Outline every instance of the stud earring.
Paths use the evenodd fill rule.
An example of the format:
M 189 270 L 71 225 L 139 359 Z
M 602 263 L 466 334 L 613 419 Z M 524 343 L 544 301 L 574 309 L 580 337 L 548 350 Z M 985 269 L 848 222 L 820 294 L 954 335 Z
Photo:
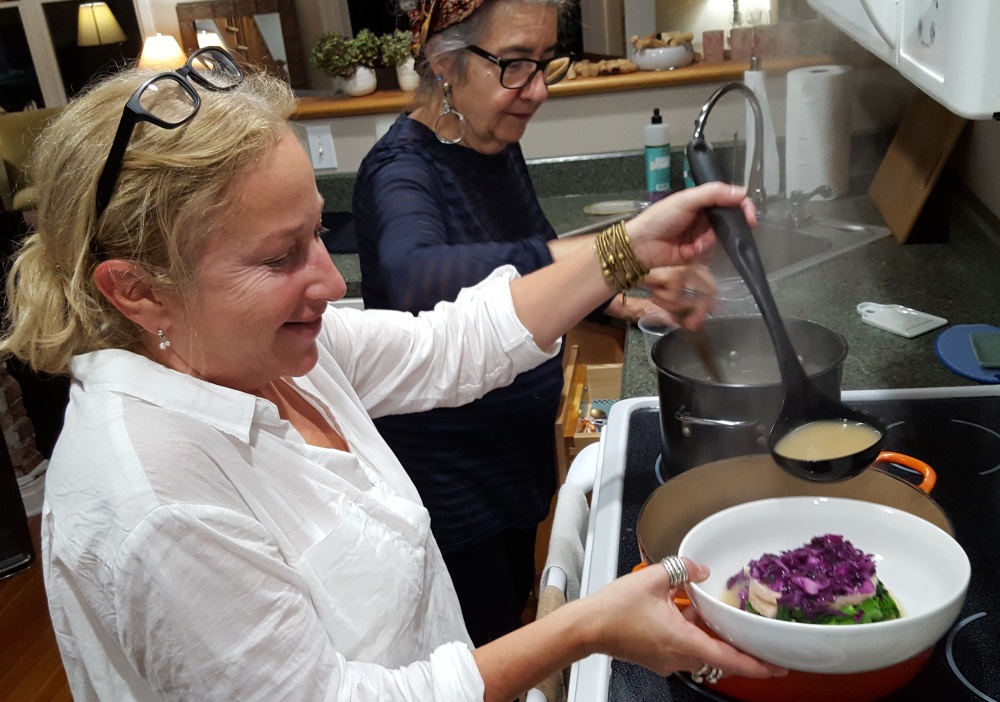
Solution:
M 159 346 L 160 350 L 165 350 L 171 346 L 170 340 L 166 338 L 164 333 L 162 329 L 158 329 L 157 333 L 159 340 Z
M 444 144 L 456 144 L 462 141 L 466 132 L 466 124 L 464 115 L 453 108 L 451 103 L 452 95 L 452 88 L 449 82 L 445 81 L 442 76 L 438 76 L 438 80 L 442 83 L 443 102 L 442 110 L 435 121 L 434 126 L 434 131 L 435 135 L 440 142 Z M 458 136 L 454 138 L 448 138 L 441 135 L 441 128 L 443 123 L 448 121 L 449 117 L 457 121 L 457 126 Z

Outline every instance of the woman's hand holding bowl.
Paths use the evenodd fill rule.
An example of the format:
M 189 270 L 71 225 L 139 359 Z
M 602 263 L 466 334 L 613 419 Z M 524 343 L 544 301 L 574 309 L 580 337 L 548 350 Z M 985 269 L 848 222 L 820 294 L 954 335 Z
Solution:
M 617 579 L 591 596 L 579 600 L 577 605 L 591 608 L 580 620 L 590 622 L 597 638 L 596 648 L 614 657 L 634 662 L 662 675 L 677 671 L 698 671 L 707 666 L 720 669 L 724 675 L 737 675 L 754 678 L 765 678 L 784 674 L 784 669 L 760 661 L 709 635 L 696 625 L 697 613 L 692 606 L 681 611 L 673 601 L 678 588 L 672 587 L 668 571 L 658 563 Z M 706 566 L 684 559 L 689 581 L 698 583 L 710 575 Z

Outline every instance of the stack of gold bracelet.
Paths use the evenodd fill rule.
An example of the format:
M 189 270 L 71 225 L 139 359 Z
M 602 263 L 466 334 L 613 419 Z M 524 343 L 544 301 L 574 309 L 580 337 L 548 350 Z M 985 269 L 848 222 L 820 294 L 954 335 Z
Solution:
M 636 286 L 649 272 L 638 259 L 631 245 L 630 238 L 623 222 L 618 222 L 598 234 L 594 239 L 593 247 L 608 285 L 622 294 L 624 302 L 626 292 Z

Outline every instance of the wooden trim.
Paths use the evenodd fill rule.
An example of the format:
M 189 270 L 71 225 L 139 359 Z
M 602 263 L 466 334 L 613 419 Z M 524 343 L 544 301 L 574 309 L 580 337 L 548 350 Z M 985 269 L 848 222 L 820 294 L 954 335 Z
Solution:
M 577 362 L 579 347 L 575 345 L 565 352 L 563 364 L 564 368 L 563 374 L 564 380 L 557 416 L 554 427 L 555 431 L 554 435 L 556 455 L 557 485 L 561 486 L 565 480 L 569 465 L 568 447 L 566 441 L 565 428 L 571 421 L 575 429 L 576 414 L 570 415 L 568 402 L 570 401 L 569 395 L 573 386 L 573 377 Z
M 555 98 L 629 91 L 673 86 L 741 80 L 747 65 L 743 62 L 726 61 L 718 64 L 701 63 L 670 71 L 644 71 L 621 75 L 581 78 L 566 80 L 550 88 L 550 97 Z M 373 94 L 361 97 L 339 96 L 320 96 L 300 97 L 291 119 L 302 120 L 401 112 L 409 106 L 414 94 L 398 90 L 378 90 Z M 828 54 L 805 57 L 771 58 L 766 61 L 765 68 L 769 74 L 783 74 L 800 67 L 838 63 L 848 63 L 852 65 L 882 65 L 878 59 L 867 53 L 862 56 L 837 56 Z

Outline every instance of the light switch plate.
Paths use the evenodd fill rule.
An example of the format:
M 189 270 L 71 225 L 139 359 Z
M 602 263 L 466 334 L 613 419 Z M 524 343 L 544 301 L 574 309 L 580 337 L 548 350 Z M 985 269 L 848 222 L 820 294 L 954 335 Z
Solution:
M 376 117 L 374 123 L 376 141 L 382 138 L 395 122 L 397 117 L 393 116 L 391 117 Z
M 332 132 L 329 125 L 309 125 L 306 129 L 310 156 L 314 170 L 337 169 L 337 160 Z

